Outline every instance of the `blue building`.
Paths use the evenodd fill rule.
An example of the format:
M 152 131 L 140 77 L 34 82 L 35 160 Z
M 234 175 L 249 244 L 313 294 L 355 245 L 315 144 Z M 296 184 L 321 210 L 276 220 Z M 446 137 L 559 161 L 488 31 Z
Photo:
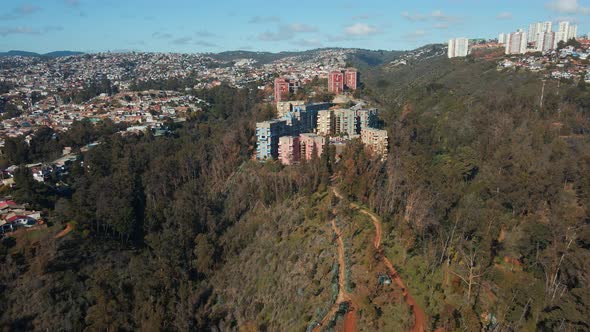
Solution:
M 289 135 L 292 127 L 287 125 L 287 121 L 283 119 L 278 119 L 256 123 L 256 136 L 257 138 L 256 155 L 257 160 L 275 159 L 278 158 L 279 142 L 279 137 Z

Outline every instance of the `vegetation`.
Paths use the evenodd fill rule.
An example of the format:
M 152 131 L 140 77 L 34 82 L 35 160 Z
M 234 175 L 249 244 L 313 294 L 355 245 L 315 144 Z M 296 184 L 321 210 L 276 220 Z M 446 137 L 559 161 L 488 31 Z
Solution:
M 327 190 L 333 176 L 340 191 L 383 217 L 382 247 L 427 315 L 430 327 L 448 330 L 587 330 L 590 304 L 588 203 L 590 196 L 589 90 L 581 84 L 546 82 L 544 101 L 540 106 L 541 77 L 527 72 L 497 72 L 494 63 L 472 58 L 464 61 L 436 58 L 390 69 L 386 62 L 363 72 L 365 88 L 358 93 L 378 104 L 392 145 L 386 163 L 370 156 L 359 142 L 350 143 L 337 163 L 332 152 L 299 165 L 286 167 L 274 162 L 260 163 L 250 161 L 254 146 L 254 123 L 273 115 L 256 88 L 239 90 L 223 86 L 195 93 L 210 105 L 168 137 L 115 135 L 112 130 L 80 123 L 81 129 L 55 139 L 46 129 L 28 146 L 11 141 L 7 159 L 18 164 L 50 155 L 64 144 L 81 144 L 100 137 L 102 144 L 84 154 L 68 179 L 73 195 L 60 198 L 35 186 L 24 174 L 16 179 L 19 198 L 33 203 L 43 197 L 54 197 L 55 205 L 48 218 L 57 226 L 26 239 L 5 237 L 0 246 L 0 325 L 7 330 L 147 330 L 304 330 L 323 317 L 337 295 L 334 236 L 328 222 L 336 211 L 345 242 L 347 290 L 360 295 L 359 326 L 370 329 L 401 329 L 412 326 L 411 310 L 402 303 L 400 291 L 376 284 L 381 271 L 371 250 L 373 232 L 371 222 L 342 204 L 336 205 Z M 51 236 L 71 221 L 77 229 L 59 240 Z

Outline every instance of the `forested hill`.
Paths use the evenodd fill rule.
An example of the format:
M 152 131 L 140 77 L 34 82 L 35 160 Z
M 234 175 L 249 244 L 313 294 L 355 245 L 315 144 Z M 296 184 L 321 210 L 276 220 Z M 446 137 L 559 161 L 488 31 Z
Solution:
M 389 60 L 365 67 L 361 96 L 377 104 L 390 140 L 390 152 L 386 161 L 371 158 L 357 141 L 350 143 L 337 163 L 333 149 L 312 161 L 288 167 L 273 162 L 259 163 L 252 161 L 255 122 L 273 117 L 273 111 L 257 88 L 238 90 L 223 86 L 195 92 L 210 105 L 167 136 L 123 136 L 101 129 L 102 144 L 82 155 L 84 163 L 74 167 L 68 181 L 73 191 L 65 195 L 53 192 L 20 173 L 15 196 L 49 212 L 49 227 L 43 232 L 30 232 L 3 239 L 0 248 L 0 324 L 4 330 L 255 330 L 302 331 L 313 328 L 334 304 L 341 286 L 355 299 L 359 329 L 395 331 L 411 329 L 414 315 L 403 300 L 408 290 L 425 313 L 427 330 L 518 331 L 589 330 L 590 231 L 587 205 L 590 199 L 590 143 L 589 136 L 590 89 L 583 83 L 546 81 L 543 108 L 540 104 L 541 75 L 520 71 L 497 72 L 495 63 L 473 58 L 452 60 L 437 56 L 416 59 L 395 67 Z M 408 289 L 385 285 L 386 274 L 372 243 L 375 232 L 370 219 L 350 206 L 362 206 L 379 214 L 383 228 L 380 246 Z M 347 284 L 340 285 L 336 239 L 343 240 Z M 68 224 L 75 230 L 60 239 L 53 237 Z M 329 221 L 335 220 L 342 232 L 335 236 Z M 335 186 L 345 198 L 337 200 L 329 186 Z M 343 306 L 330 326 L 341 324 Z

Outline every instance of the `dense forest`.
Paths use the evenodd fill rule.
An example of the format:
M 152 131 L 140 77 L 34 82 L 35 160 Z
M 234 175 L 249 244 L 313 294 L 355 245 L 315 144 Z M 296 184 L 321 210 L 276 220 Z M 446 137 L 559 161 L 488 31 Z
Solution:
M 588 330 L 590 296 L 588 283 L 590 236 L 587 207 L 590 196 L 589 87 L 582 83 L 546 81 L 543 106 L 540 102 L 541 78 L 538 74 L 496 70 L 495 63 L 471 58 L 455 61 L 437 58 L 406 67 L 390 68 L 385 64 L 364 71 L 362 97 L 376 104 L 390 137 L 390 154 L 385 162 L 371 157 L 357 141 L 349 144 L 338 163 L 333 150 L 308 162 L 287 168 L 275 162 L 259 163 L 252 161 L 255 122 L 272 117 L 272 112 L 257 89 L 233 89 L 223 85 L 197 94 L 211 105 L 167 137 L 117 135 L 106 126 L 89 133 L 103 143 L 81 155 L 83 162 L 71 170 L 71 195 L 55 195 L 49 205 L 40 194 L 26 196 L 23 191 L 42 192 L 20 173 L 21 195 L 31 203 L 48 207 L 50 231 L 3 238 L 0 247 L 0 327 L 10 330 L 306 330 L 334 302 L 335 250 L 328 220 L 338 208 L 352 262 L 371 261 L 373 253 L 358 249 L 370 239 L 371 224 L 334 199 L 329 187 L 336 186 L 352 201 L 359 202 L 383 217 L 383 248 L 428 316 L 428 327 L 434 330 Z M 410 314 L 401 301 L 387 303 L 374 290 L 359 311 L 361 330 L 396 330 L 410 328 Z M 57 150 L 48 131 L 29 147 L 15 146 L 8 160 L 21 164 Z M 352 270 L 351 276 L 366 275 L 350 286 L 353 292 L 376 282 L 369 271 Z M 62 143 L 82 144 L 91 137 L 60 137 Z M 57 240 L 54 235 L 68 224 L 76 230 Z

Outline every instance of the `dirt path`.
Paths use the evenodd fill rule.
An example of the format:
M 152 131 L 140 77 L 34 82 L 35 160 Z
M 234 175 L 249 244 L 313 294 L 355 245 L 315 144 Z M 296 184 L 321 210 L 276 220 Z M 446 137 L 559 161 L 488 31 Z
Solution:
M 401 289 L 405 300 L 412 310 L 414 315 L 415 321 L 412 331 L 417 332 L 422 332 L 426 330 L 426 317 L 425 313 L 408 291 L 403 281 L 389 259 L 385 256 L 381 247 L 380 246 L 382 234 L 382 229 L 379 217 L 373 213 L 361 207 L 358 204 L 350 202 L 350 206 L 358 210 L 362 213 L 370 217 L 374 225 L 376 232 L 373 244 L 375 249 L 378 253 L 381 260 L 382 260 L 389 271 L 390 277 L 395 284 Z M 343 199 L 343 196 L 339 193 L 337 189 L 333 187 L 332 190 L 338 199 Z
M 350 306 L 350 309 L 345 316 L 345 331 L 350 332 L 357 331 L 356 324 L 356 305 L 354 304 L 350 295 L 346 290 L 346 277 L 345 273 L 346 269 L 344 253 L 344 244 L 341 232 L 336 223 L 335 219 L 332 219 L 331 224 L 333 230 L 337 237 L 338 249 L 338 257 L 339 269 L 338 278 L 339 292 L 336 301 L 329 311 L 319 324 L 312 330 L 315 332 L 319 332 L 329 322 L 339 309 L 341 303 L 349 302 Z
M 68 234 L 69 233 L 73 230 L 73 228 L 69 222 L 66 226 L 66 228 L 59 232 L 55 237 L 55 239 L 61 238 Z

